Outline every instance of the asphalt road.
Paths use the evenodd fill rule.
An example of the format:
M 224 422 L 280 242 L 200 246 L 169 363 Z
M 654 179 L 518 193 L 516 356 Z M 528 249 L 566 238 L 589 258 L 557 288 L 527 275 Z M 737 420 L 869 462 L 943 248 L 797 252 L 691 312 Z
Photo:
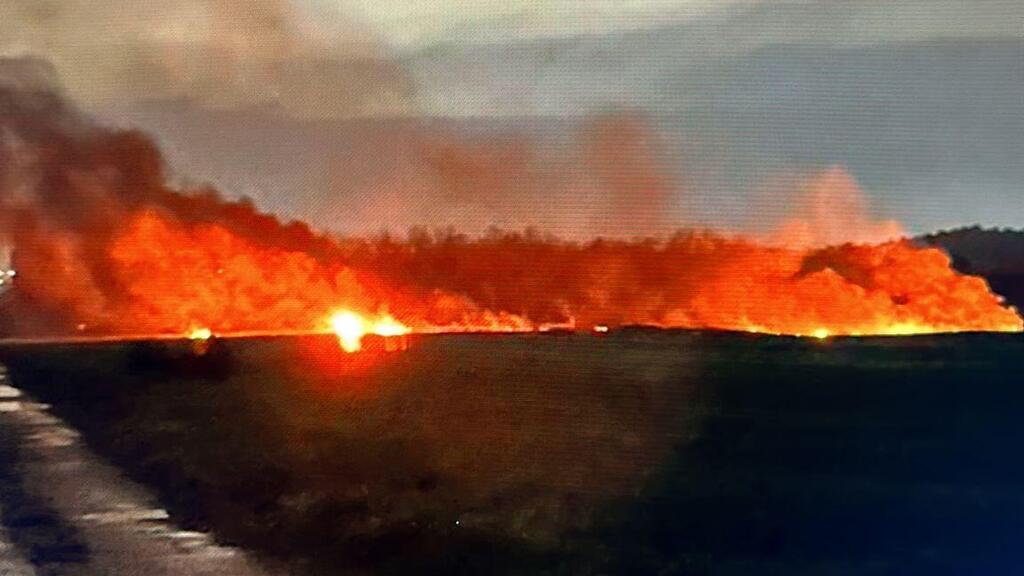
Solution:
M 6 370 L 0 365 L 0 575 L 187 575 L 261 575 L 273 573 L 238 549 L 216 545 L 207 534 L 182 530 L 174 525 L 152 495 L 93 454 L 74 430 L 48 412 L 48 407 L 33 400 L 7 381 Z

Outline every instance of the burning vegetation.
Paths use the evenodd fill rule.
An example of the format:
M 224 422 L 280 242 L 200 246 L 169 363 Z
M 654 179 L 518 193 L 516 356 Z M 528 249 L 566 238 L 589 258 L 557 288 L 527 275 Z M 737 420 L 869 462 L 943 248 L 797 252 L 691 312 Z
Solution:
M 898 239 L 823 247 L 807 240 L 828 223 L 815 220 L 831 205 L 860 207 L 854 182 L 842 170 L 832 170 L 811 187 L 813 213 L 784 224 L 782 237 L 798 235 L 801 242 L 768 242 L 705 231 L 684 231 L 663 239 L 562 241 L 529 233 L 492 233 L 473 239 L 455 234 L 413 233 L 405 242 L 384 238 L 334 241 L 299 223 L 283 224 L 246 201 L 229 202 L 210 189 L 176 190 L 167 184 L 159 151 L 144 134 L 100 126 L 79 114 L 53 88 L 43 64 L 22 61 L 0 68 L 0 227 L 6 243 L 13 247 L 18 281 L 7 302 L 10 334 L 182 334 L 205 340 L 212 335 L 248 332 L 336 332 L 345 350 L 358 350 L 366 333 L 395 338 L 413 331 L 528 331 L 552 326 L 599 331 L 626 324 L 719 329 L 814 336 L 1022 330 L 1022 319 L 978 278 L 956 273 L 945 252 Z M 899 226 L 888 221 L 878 226 L 891 237 Z

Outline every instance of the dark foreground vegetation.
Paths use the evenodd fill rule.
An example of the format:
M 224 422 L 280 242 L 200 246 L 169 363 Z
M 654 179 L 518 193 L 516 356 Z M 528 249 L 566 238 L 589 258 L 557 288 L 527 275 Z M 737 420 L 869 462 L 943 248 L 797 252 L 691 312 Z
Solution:
M 176 519 L 308 573 L 623 574 L 1006 574 L 1024 567 L 1017 545 L 1024 530 L 1024 463 L 1017 453 L 1024 440 L 1024 338 L 992 335 L 817 341 L 724 334 L 636 331 L 612 335 L 425 336 L 403 352 L 344 355 L 329 337 L 218 341 L 198 356 L 187 343 L 9 347 L 0 351 L 14 384 L 37 396 L 83 433 L 94 449 L 158 492 Z

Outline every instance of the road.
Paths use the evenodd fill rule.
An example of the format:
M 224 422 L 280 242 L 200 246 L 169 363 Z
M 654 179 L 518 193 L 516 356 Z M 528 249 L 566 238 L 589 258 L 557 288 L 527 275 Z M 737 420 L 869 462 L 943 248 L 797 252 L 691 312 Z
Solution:
M 48 412 L 48 407 L 35 401 L 8 382 L 6 370 L 0 365 L 0 576 L 65 575 L 215 575 L 260 576 L 274 573 L 238 549 L 218 545 L 206 534 L 177 528 L 149 491 L 125 478 L 119 471 L 92 453 L 74 430 Z

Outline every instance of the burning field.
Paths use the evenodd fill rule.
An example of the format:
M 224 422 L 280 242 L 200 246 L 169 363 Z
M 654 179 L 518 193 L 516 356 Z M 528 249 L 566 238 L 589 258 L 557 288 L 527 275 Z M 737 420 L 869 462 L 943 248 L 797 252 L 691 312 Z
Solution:
M 1024 479 L 1009 453 L 1019 438 L 1019 379 L 1022 318 L 982 277 L 965 274 L 942 249 L 908 238 L 899 222 L 875 218 L 851 173 L 838 166 L 800 179 L 789 215 L 762 234 L 660 225 L 624 232 L 640 197 L 654 202 L 639 212 L 656 213 L 672 184 L 648 153 L 649 130 L 629 114 L 596 120 L 601 130 L 582 128 L 579 146 L 613 209 L 592 239 L 563 239 L 533 230 L 465 235 L 454 229 L 372 237 L 337 236 L 260 211 L 250 200 L 229 200 L 212 188 L 172 184 L 158 148 L 145 133 L 93 121 L 63 97 L 45 63 L 25 59 L 0 61 L 0 239 L 13 255 L 0 300 L 0 356 L 14 381 L 81 431 L 91 447 L 158 492 L 174 519 L 304 573 L 407 573 L 789 573 L 888 573 L 910 564 L 930 574 L 1004 560 L 1012 542 L 980 537 L 993 521 L 1017 535 L 1023 506 L 1010 484 Z M 454 191 L 500 181 L 441 145 L 439 178 Z
M 4 330 L 8 336 L 178 335 L 206 329 L 215 334 L 329 332 L 341 327 L 351 349 L 362 332 L 532 331 L 552 327 L 580 329 L 637 324 L 676 328 L 718 329 L 809 336 L 1022 331 L 1022 318 L 980 279 L 957 273 L 945 253 L 902 238 L 898 223 L 871 221 L 852 177 L 837 167 L 804 183 L 806 199 L 774 233 L 758 239 L 721 232 L 683 230 L 661 238 L 607 239 L 570 243 L 535 233 L 495 232 L 471 239 L 455 232 L 410 234 L 408 240 L 330 238 L 296 222 L 284 224 L 245 201 L 228 201 L 210 189 L 174 189 L 167 184 L 160 152 L 144 134 L 100 125 L 77 112 L 51 83 L 44 65 L 10 60 L 0 81 L 0 227 L 19 276 L 4 302 Z M 623 124 L 616 140 L 595 147 L 607 157 L 614 150 L 632 151 L 643 137 L 632 124 Z M 642 179 L 656 192 L 665 186 L 655 173 Z M 823 245 L 841 238 L 861 241 L 856 244 Z

